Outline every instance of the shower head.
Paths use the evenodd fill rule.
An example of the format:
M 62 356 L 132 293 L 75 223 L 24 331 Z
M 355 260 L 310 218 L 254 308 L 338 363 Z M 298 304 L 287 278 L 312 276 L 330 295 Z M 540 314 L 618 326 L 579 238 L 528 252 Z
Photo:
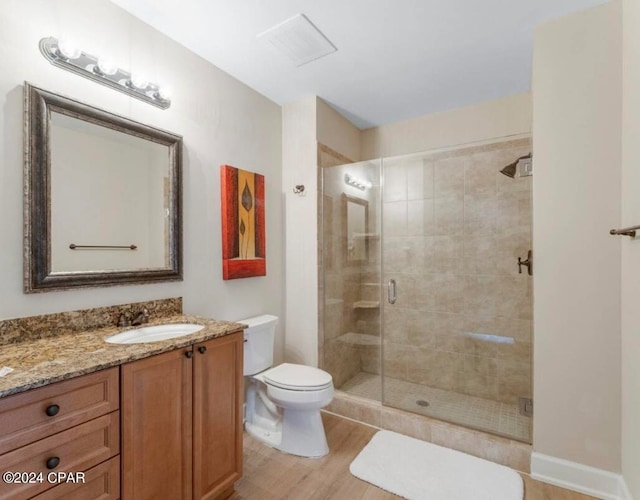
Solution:
M 514 178 L 518 161 L 517 159 L 515 162 L 511 163 L 502 169 L 500 172 L 501 173 L 511 178 Z
M 515 178 L 518 166 L 522 163 L 528 163 L 529 168 L 525 167 L 525 171 L 529 173 L 523 174 L 526 175 L 531 175 L 530 170 L 530 166 L 532 154 L 530 153 L 526 155 L 519 158 L 514 162 L 509 164 L 499 172 L 511 178 Z M 523 175 L 521 172 L 520 176 Z

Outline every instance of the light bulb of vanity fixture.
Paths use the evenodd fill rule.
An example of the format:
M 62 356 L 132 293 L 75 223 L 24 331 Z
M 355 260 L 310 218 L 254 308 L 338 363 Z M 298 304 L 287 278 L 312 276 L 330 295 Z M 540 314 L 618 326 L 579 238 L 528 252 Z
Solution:
M 94 69 L 98 74 L 109 75 L 113 75 L 118 71 L 118 67 L 113 60 L 107 57 L 99 57 L 97 63 L 96 67 Z
M 128 83 L 134 87 L 142 90 L 146 89 L 149 83 L 148 79 L 141 75 L 136 74 L 132 74 L 131 78 Z
M 351 175 L 352 174 L 345 173 L 344 180 L 346 184 L 361 190 L 364 190 L 372 187 L 372 183 L 369 181 L 357 178 Z
M 157 91 L 154 93 L 154 97 L 158 99 L 165 100 L 165 101 L 169 100 L 172 94 L 172 92 L 170 88 L 166 87 L 159 87 Z
M 59 40 L 57 50 L 58 55 L 65 59 L 75 59 L 79 57 L 83 52 L 69 40 L 64 38 Z

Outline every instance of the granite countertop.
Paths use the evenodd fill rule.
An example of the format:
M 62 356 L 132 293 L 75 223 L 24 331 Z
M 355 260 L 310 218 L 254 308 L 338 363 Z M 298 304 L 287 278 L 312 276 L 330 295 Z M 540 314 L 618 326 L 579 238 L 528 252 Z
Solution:
M 134 344 L 112 344 L 105 342 L 104 338 L 120 332 L 140 327 L 119 328 L 114 326 L 80 333 L 74 332 L 58 334 L 52 337 L 4 345 L 0 346 L 0 368 L 9 367 L 15 370 L 0 378 L 0 398 L 28 390 L 93 372 L 200 342 L 234 333 L 247 326 L 240 323 L 215 320 L 196 316 L 177 315 L 157 319 L 139 326 L 151 326 L 155 324 L 184 323 L 196 323 L 206 326 L 201 330 L 192 334 L 163 341 Z

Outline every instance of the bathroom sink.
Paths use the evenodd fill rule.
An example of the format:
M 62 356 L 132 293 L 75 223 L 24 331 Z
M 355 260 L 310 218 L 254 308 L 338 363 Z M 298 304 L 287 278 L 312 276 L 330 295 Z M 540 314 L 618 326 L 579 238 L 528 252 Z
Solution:
M 162 341 L 178 337 L 189 335 L 203 329 L 204 325 L 194 324 L 165 324 L 161 325 L 148 326 L 126 331 L 106 338 L 105 341 L 109 343 L 120 344 L 127 344 L 144 343 Z

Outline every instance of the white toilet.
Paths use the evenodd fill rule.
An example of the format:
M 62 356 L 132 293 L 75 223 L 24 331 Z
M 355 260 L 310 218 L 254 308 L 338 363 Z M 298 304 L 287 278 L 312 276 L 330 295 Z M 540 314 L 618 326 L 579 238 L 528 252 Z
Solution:
M 330 403 L 334 394 L 334 389 L 331 375 L 323 370 L 302 365 L 285 363 L 272 368 L 275 331 L 278 318 L 269 314 L 237 321 L 249 326 L 244 331 L 244 375 L 249 377 L 246 394 L 245 429 L 252 436 L 268 445 L 287 453 L 307 457 L 320 457 L 326 455 L 329 451 L 319 409 Z

